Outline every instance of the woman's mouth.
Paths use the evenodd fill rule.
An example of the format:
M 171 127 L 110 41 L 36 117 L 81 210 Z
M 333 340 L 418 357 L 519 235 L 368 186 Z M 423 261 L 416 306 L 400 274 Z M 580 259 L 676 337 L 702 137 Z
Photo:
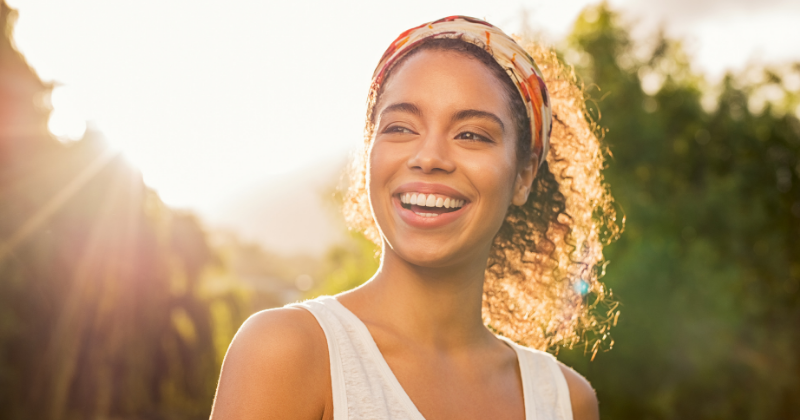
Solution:
M 419 216 L 431 218 L 438 217 L 439 215 L 456 211 L 465 204 L 465 200 L 454 198 L 439 194 L 428 194 L 412 192 L 399 193 L 400 202 L 403 208 L 410 210 Z

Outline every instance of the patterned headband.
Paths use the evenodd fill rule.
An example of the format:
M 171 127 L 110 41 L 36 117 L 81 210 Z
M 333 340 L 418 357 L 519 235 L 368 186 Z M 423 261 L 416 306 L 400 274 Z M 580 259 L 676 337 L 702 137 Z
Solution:
M 531 126 L 533 151 L 539 159 L 539 167 L 544 162 L 548 151 L 551 126 L 551 106 L 547 90 L 541 72 L 530 55 L 518 44 L 498 28 L 482 20 L 464 16 L 450 16 L 405 31 L 393 42 L 383 55 L 373 75 L 371 89 L 376 93 L 388 72 L 398 60 L 426 40 L 444 38 L 459 39 L 478 46 L 487 51 L 506 72 L 514 83 L 524 101 Z

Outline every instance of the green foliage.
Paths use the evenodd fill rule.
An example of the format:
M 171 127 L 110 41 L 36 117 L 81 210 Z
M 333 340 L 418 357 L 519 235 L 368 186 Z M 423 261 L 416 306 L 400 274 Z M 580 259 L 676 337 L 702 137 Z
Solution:
M 644 46 L 631 40 L 616 15 L 605 4 L 586 10 L 576 24 L 569 48 L 586 57 L 576 69 L 597 100 L 589 104 L 594 116 L 607 131 L 605 137 L 612 155 L 605 175 L 627 219 L 626 232 L 605 251 L 610 262 L 605 279 L 623 305 L 618 327 L 612 330 L 617 345 L 590 363 L 580 351 L 562 352 L 560 356 L 585 374 L 597 389 L 604 418 L 710 419 L 715 418 L 797 418 L 800 412 L 800 237 L 800 121 L 790 112 L 796 104 L 797 92 L 786 91 L 777 72 L 763 69 L 758 82 L 728 75 L 712 111 L 705 110 L 703 96 L 711 90 L 700 78 L 692 75 L 679 43 L 659 37 L 648 55 L 636 58 L 634 52 Z M 754 99 L 765 86 L 781 91 L 780 100 L 757 109 Z M 649 96 L 641 87 L 654 79 L 662 82 Z M 788 67 L 788 77 L 796 77 L 800 69 Z
M 358 287 L 372 277 L 376 272 L 379 266 L 379 260 L 380 248 L 362 234 L 354 231 L 349 231 L 347 240 L 340 244 L 331 246 L 325 255 L 317 275 L 321 280 L 315 287 L 306 293 L 306 298 L 312 298 L 322 295 L 334 295 Z M 328 210 L 336 217 L 344 219 L 342 211 L 344 202 L 344 193 L 348 187 L 346 179 L 343 178 L 330 183 L 327 189 L 323 190 L 322 198 Z
M 318 287 L 309 292 L 310 297 L 322 295 L 333 295 L 359 286 L 372 277 L 378 269 L 379 261 L 377 256 L 379 250 L 374 243 L 359 233 L 351 232 L 350 236 L 351 240 L 344 244 L 331 247 L 325 256 L 323 270 L 323 280 Z

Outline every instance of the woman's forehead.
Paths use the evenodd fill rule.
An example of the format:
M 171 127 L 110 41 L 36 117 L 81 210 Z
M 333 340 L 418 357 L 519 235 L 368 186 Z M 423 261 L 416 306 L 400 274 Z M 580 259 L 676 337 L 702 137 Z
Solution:
M 378 112 L 393 103 L 402 102 L 413 102 L 418 108 L 426 105 L 435 106 L 459 106 L 469 108 L 497 108 L 507 109 L 505 90 L 502 83 L 492 71 L 481 61 L 460 52 L 436 49 L 421 51 L 409 57 L 394 68 L 384 84 L 378 103 Z

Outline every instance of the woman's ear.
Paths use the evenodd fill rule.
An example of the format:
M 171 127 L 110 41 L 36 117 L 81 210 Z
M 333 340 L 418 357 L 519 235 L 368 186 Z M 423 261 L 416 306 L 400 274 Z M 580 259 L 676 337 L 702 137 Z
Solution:
M 538 169 L 538 156 L 532 152 L 531 158 L 524 163 L 519 170 L 515 181 L 512 199 L 512 204 L 519 206 L 524 205 L 527 201 L 528 197 L 530 193 L 532 184 Z

